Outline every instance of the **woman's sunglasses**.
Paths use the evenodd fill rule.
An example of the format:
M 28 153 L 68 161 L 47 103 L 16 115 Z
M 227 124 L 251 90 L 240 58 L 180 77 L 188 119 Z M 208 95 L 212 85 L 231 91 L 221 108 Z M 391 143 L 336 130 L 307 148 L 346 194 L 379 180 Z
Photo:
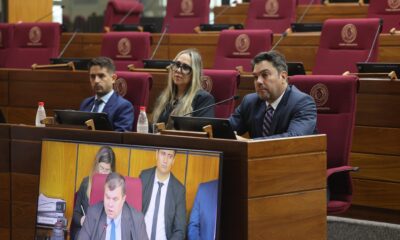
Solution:
M 188 75 L 192 73 L 192 67 L 184 63 L 178 62 L 180 61 L 174 61 L 176 62 L 172 62 L 171 66 L 173 71 L 178 71 L 178 69 L 181 69 L 181 72 L 186 75 Z

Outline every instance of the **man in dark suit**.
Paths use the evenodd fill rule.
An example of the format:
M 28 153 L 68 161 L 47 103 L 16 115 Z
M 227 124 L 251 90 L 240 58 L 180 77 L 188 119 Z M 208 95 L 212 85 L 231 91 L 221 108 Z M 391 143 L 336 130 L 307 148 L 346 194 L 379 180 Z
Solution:
M 115 131 L 131 131 L 134 120 L 134 111 L 131 103 L 113 91 L 113 85 L 117 77 L 114 64 L 112 60 L 106 57 L 99 57 L 91 60 L 89 64 L 90 81 L 95 95 L 84 100 L 81 104 L 80 111 L 97 112 L 103 112 L 107 113 L 109 119 L 112 124 Z
M 126 203 L 125 204 L 126 194 L 125 178 L 119 174 L 115 172 L 109 174 L 106 179 L 104 197 L 104 201 L 90 207 L 89 207 L 83 226 L 79 233 L 78 240 L 92 240 L 96 239 L 103 240 L 139 240 L 148 239 L 143 214 L 137 211 Z
M 255 88 L 256 93 L 249 94 L 244 97 L 241 103 L 235 110 L 229 120 L 233 129 L 239 135 L 249 132 L 250 138 L 276 138 L 307 135 L 316 133 L 317 112 L 315 103 L 312 97 L 300 91 L 294 86 L 288 84 L 288 72 L 286 62 L 284 56 L 279 53 L 274 51 L 259 53 L 252 61 Z M 239 140 L 247 140 L 245 139 L 238 136 Z
M 174 176 L 171 172 L 175 159 L 176 150 L 160 149 L 156 151 L 156 167 L 141 171 L 140 177 L 142 181 L 143 205 L 142 209 L 145 216 L 146 227 L 148 236 L 150 240 L 167 240 L 181 240 L 185 239 L 186 219 L 186 207 L 185 188 Z
M 192 210 L 191 211 L 190 218 L 188 226 L 188 240 L 215 240 L 216 228 L 217 207 L 218 199 L 218 180 L 214 180 L 212 181 L 206 182 L 199 185 Z

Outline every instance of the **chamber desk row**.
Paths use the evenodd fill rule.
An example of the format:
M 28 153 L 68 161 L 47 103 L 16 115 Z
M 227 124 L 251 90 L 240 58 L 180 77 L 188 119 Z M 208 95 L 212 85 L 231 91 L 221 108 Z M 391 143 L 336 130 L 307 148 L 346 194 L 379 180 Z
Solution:
M 195 48 L 199 50 L 202 56 L 205 68 L 212 68 L 214 64 L 214 59 L 216 52 L 219 33 L 208 33 L 198 34 L 194 33 L 192 34 L 166 34 L 163 39 L 158 50 L 156 51 L 154 59 L 174 59 L 177 53 L 184 49 L 191 48 Z M 318 49 L 320 38 L 320 33 L 293 33 L 284 38 L 277 47 L 276 49 L 286 56 L 287 61 L 296 62 L 303 62 L 306 71 L 311 71 L 315 63 L 315 57 Z M 64 57 L 89 58 L 100 56 L 101 50 L 102 33 L 78 33 L 64 53 Z M 399 62 L 400 56 L 400 35 L 381 34 L 379 38 L 379 48 L 378 61 L 385 62 Z M 154 50 L 160 38 L 160 34 L 151 34 L 151 49 Z M 72 33 L 63 33 L 61 40 L 61 49 L 70 40 Z M 274 34 L 273 43 L 275 43 L 281 38 L 281 34 Z
M 249 143 L 230 140 L 222 140 L 130 133 L 122 133 L 54 128 L 41 128 L 26 126 L 0 124 L 0 188 L 1 192 L 0 205 L 2 216 L 0 220 L 0 239 L 34 239 L 37 203 L 39 187 L 41 156 L 41 139 L 56 139 L 89 142 L 151 146 L 219 151 L 223 153 L 220 239 L 313 239 L 318 240 L 326 238 L 326 135 L 319 135 L 282 139 L 257 141 Z

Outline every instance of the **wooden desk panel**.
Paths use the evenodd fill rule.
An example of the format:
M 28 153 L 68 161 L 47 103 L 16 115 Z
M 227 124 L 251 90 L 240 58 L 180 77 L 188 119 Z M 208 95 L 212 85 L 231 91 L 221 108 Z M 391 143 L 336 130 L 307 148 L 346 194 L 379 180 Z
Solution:
M 350 4 L 330 4 L 326 5 L 322 4 L 323 5 L 312 5 L 307 12 L 304 17 L 302 22 L 323 23 L 326 19 L 337 18 L 362 18 L 367 17 L 368 5 Z M 239 4 L 235 7 L 220 6 L 214 8 L 214 14 L 219 17 L 215 18 L 215 23 L 228 23 L 235 24 L 240 23 L 244 25 L 245 21 L 246 21 L 249 4 L 244 2 L 243 4 Z M 306 9 L 308 5 L 298 5 L 296 11 L 297 22 Z

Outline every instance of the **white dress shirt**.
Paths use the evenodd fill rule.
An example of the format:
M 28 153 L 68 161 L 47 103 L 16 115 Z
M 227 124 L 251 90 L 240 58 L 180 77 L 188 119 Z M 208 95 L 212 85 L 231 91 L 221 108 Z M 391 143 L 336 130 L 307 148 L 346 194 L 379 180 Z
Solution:
M 121 212 L 114 220 L 116 235 L 116 239 L 114 240 L 122 240 L 121 231 L 121 222 L 122 210 Z M 109 240 L 111 236 L 111 221 L 112 219 L 107 217 L 107 221 L 106 238 L 104 239 Z
M 157 178 L 157 174 L 155 172 L 155 177 L 152 192 L 150 203 L 150 204 L 146 213 L 145 217 L 145 221 L 147 233 L 149 239 L 151 238 L 151 234 L 153 219 L 154 212 L 155 208 L 155 204 L 157 193 L 159 187 L 158 182 L 162 182 L 164 184 L 161 189 L 160 202 L 158 213 L 157 227 L 156 234 L 156 239 L 159 240 L 167 240 L 166 236 L 165 225 L 165 208 L 166 196 L 170 175 L 166 180 L 162 181 L 161 181 Z
M 283 96 L 286 91 L 286 88 L 285 90 L 281 95 L 280 97 L 276 99 L 273 103 L 269 104 L 267 101 L 265 101 L 266 105 L 267 109 L 270 104 L 271 106 L 274 110 L 274 113 L 281 100 Z
M 102 103 L 99 105 L 98 112 L 102 112 L 106 104 L 107 103 L 114 92 L 114 90 L 111 90 L 110 92 L 100 98 L 98 98 L 96 94 L 95 99 L 95 100 L 100 99 L 102 100 Z M 91 110 L 92 112 L 95 106 L 95 104 L 93 104 L 93 106 Z

